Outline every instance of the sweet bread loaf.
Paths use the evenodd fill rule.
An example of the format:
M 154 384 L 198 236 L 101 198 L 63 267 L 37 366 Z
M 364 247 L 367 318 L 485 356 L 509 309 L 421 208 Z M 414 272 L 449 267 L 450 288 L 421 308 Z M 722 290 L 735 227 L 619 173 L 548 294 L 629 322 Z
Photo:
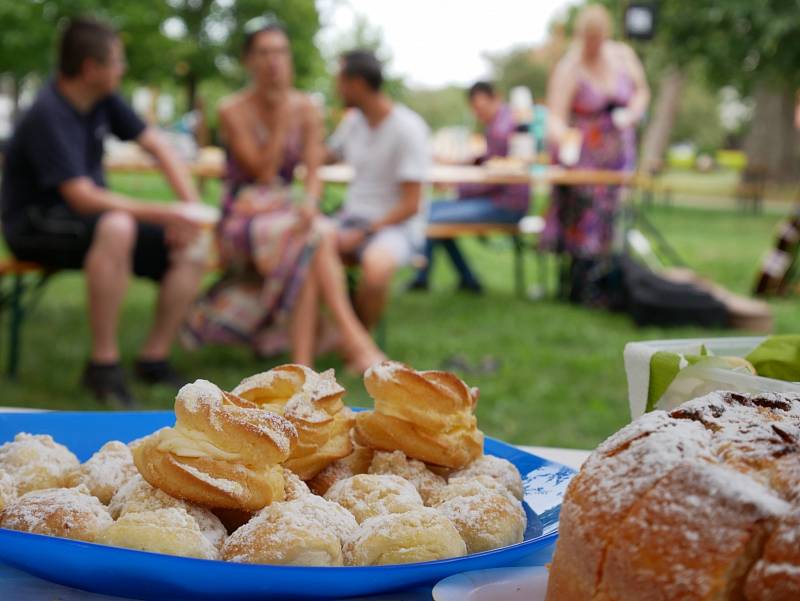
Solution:
M 386 361 L 373 366 L 365 372 L 364 381 L 367 390 L 374 400 L 374 410 L 359 413 L 356 417 L 355 437 L 357 442 L 378 450 L 388 451 L 401 450 L 406 456 L 431 464 L 457 469 L 463 468 L 483 454 L 483 433 L 478 429 L 474 411 L 478 397 L 477 389 L 469 387 L 453 374 L 439 371 L 416 371 L 397 362 Z
M 599 600 L 608 601 L 670 600 L 674 599 L 703 600 L 787 601 L 800 598 L 800 522 L 797 518 L 800 468 L 800 398 L 775 394 L 714 393 L 684 404 L 670 412 L 658 411 L 644 415 L 600 445 L 570 484 L 561 511 L 560 534 L 551 569 L 547 601 Z

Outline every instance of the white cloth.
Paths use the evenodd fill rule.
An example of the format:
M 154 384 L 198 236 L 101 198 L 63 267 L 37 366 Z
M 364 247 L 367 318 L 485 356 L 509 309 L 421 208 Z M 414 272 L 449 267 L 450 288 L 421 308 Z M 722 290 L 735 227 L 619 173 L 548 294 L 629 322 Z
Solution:
M 342 213 L 344 217 L 361 219 L 372 222 L 382 219 L 399 203 L 402 183 L 415 182 L 425 184 L 431 168 L 432 156 L 429 128 L 420 116 L 403 105 L 394 104 L 391 111 L 377 127 L 372 128 L 361 111 L 351 109 L 329 140 L 329 148 L 339 159 L 353 166 L 354 175 L 348 189 Z M 424 239 L 424 217 L 427 208 L 421 205 L 419 213 L 404 224 L 404 229 L 418 247 Z

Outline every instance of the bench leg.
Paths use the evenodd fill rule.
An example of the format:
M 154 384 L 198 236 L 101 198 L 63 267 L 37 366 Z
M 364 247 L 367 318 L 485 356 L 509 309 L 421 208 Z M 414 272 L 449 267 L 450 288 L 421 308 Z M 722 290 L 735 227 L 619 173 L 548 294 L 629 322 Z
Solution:
M 522 240 L 519 235 L 512 236 L 514 252 L 514 268 L 515 290 L 518 297 L 523 297 L 525 293 L 524 255 L 524 249 Z
M 16 379 L 18 373 L 20 350 L 20 335 L 23 317 L 22 298 L 24 290 L 23 276 L 19 274 L 14 276 L 13 285 L 10 297 L 10 317 L 9 340 L 7 370 L 7 374 L 11 379 Z

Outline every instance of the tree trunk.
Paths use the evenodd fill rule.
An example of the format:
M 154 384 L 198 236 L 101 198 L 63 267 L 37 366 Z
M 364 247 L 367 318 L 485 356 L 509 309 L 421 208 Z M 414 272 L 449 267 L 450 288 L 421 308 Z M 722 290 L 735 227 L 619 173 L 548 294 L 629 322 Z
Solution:
M 791 183 L 798 181 L 798 133 L 794 123 L 795 101 L 795 91 L 792 87 L 780 88 L 772 87 L 762 82 L 757 87 L 754 95 L 755 101 L 755 109 L 748 133 L 744 143 L 744 148 L 748 161 L 748 169 L 764 169 L 770 182 Z
M 685 74 L 676 67 L 669 67 L 661 79 L 658 91 L 658 95 L 652 117 L 645 132 L 642 147 L 641 165 L 644 170 L 659 170 L 663 163 L 664 157 L 670 141 L 671 134 L 680 104 L 681 94 L 685 80 Z

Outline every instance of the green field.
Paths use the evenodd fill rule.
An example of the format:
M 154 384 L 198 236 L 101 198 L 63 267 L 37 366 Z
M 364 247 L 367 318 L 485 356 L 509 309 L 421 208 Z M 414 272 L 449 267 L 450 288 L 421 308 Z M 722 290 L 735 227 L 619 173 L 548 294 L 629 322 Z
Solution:
M 493 375 L 464 375 L 468 383 L 482 389 L 478 410 L 481 427 L 489 434 L 517 443 L 591 448 L 628 420 L 626 383 L 621 355 L 625 343 L 632 340 L 721 334 L 700 329 L 637 329 L 627 317 L 546 301 L 529 301 L 516 298 L 512 291 L 511 252 L 504 240 L 496 239 L 485 245 L 473 239 L 464 245 L 489 290 L 481 297 L 454 293 L 455 279 L 442 259 L 435 270 L 432 292 L 423 295 L 402 292 L 408 272 L 398 275 L 388 317 L 388 355 L 419 368 L 437 368 L 449 356 L 460 354 L 475 363 L 487 355 L 502 361 L 501 369 Z M 88 353 L 84 284 L 80 273 L 56 275 L 24 331 L 22 368 L 18 382 L 0 381 L 0 404 L 62 409 L 102 409 L 78 387 L 78 378 Z M 769 247 L 780 212 L 752 217 L 739 214 L 728 208 L 704 209 L 681 207 L 647 209 L 650 217 L 694 269 L 739 292 L 749 290 L 761 255 Z M 248 349 L 210 348 L 191 354 L 178 350 L 175 354 L 176 365 L 190 376 L 212 380 L 223 387 L 233 387 L 243 377 L 281 363 L 284 357 L 269 363 L 256 359 Z M 126 302 L 120 333 L 126 362 L 132 360 L 148 326 L 156 288 L 142 280 L 133 284 Z M 117 176 L 111 180 L 115 189 L 149 198 L 168 198 L 167 188 L 155 177 Z M 800 331 L 797 300 L 774 301 L 777 333 Z M 174 390 L 135 386 L 136 395 L 145 408 L 170 408 Z M 351 404 L 364 405 L 370 403 L 361 383 L 339 372 Z M 333 356 L 321 358 L 318 367 L 342 367 Z M 528 282 L 536 280 L 535 261 L 527 260 Z M 208 200 L 218 197 L 217 185 L 205 191 Z

